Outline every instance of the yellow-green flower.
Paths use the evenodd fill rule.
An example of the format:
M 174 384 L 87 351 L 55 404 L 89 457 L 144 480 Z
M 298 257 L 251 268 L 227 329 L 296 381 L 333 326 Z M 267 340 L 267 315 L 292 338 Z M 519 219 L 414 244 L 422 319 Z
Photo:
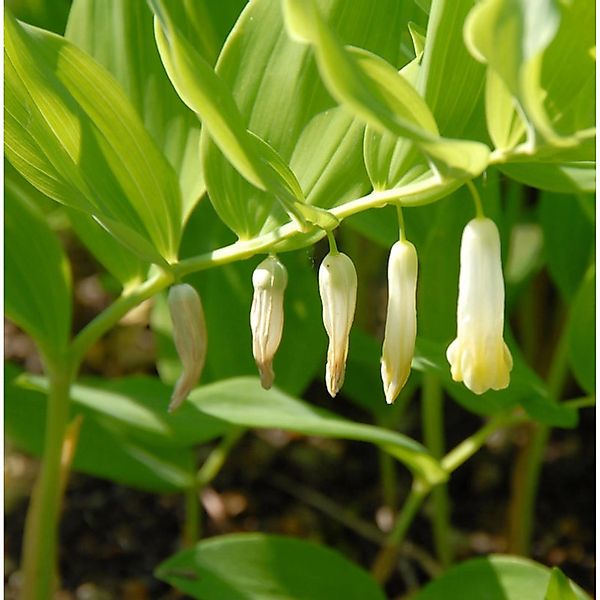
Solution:
M 417 255 L 415 248 L 410 242 L 402 240 L 395 243 L 391 248 L 388 266 L 388 299 L 387 314 L 381 362 L 381 373 L 386 400 L 389 405 L 393 402 L 405 384 L 409 376 L 414 352 L 416 333 L 416 290 L 418 266 Z
M 490 389 L 498 390 L 508 387 L 513 362 L 510 352 L 503 339 L 504 315 L 504 286 L 501 261 L 499 232 L 491 219 L 479 217 L 470 221 L 464 229 L 461 243 L 459 287 L 457 315 L 457 336 L 447 349 L 447 358 L 451 366 L 452 379 L 462 381 L 474 393 L 481 394 Z

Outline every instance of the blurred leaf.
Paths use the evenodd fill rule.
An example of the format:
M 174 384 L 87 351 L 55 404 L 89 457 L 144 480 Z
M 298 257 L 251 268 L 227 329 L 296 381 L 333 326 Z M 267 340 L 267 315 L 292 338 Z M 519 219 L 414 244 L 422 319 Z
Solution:
M 84 418 L 74 459 L 73 466 L 75 470 L 123 484 L 150 491 L 164 493 L 179 491 L 190 487 L 194 480 L 195 472 L 191 449 L 144 442 L 128 435 L 126 431 L 113 426 L 116 420 L 98 418 L 99 414 L 74 407 L 74 414 L 83 414 Z M 45 429 L 47 398 L 45 393 L 21 387 L 14 382 L 19 370 L 9 364 L 5 364 L 5 424 L 7 437 L 20 448 L 37 456 L 42 456 Z
M 568 302 L 573 298 L 579 287 L 588 265 L 594 243 L 594 226 L 590 223 L 581 206 L 573 196 L 547 193 L 541 193 L 539 202 L 538 213 L 544 236 L 544 252 L 550 275 L 557 286 L 564 300 Z
M 222 381 L 198 388 L 191 393 L 188 403 L 201 412 L 236 425 L 247 427 L 275 428 L 298 432 L 307 435 L 315 435 L 364 441 L 376 444 L 403 463 L 410 469 L 431 483 L 436 483 L 444 480 L 446 476 L 435 459 L 418 443 L 410 438 L 390 430 L 351 421 L 292 397 L 274 388 L 268 391 L 261 388 L 257 378 L 244 377 Z
M 19 24 L 6 12 L 5 19 L 5 121 L 6 127 L 5 148 L 9 161 L 36 187 L 55 200 L 92 215 L 123 243 L 142 256 L 157 262 L 176 258 L 181 218 L 180 195 L 176 177 L 171 167 L 158 150 L 123 93 L 112 77 L 84 53 L 59 36 Z
M 298 539 L 257 533 L 220 536 L 204 540 L 191 549 L 184 550 L 166 560 L 156 568 L 156 576 L 195 598 L 206 600 L 290 600 L 330 600 L 337 597 L 346 600 L 384 600 L 384 594 L 369 574 L 332 549 L 316 543 Z
M 71 0 L 53 0 L 51 3 L 38 0 L 8 0 L 4 3 L 18 19 L 33 25 L 59 34 L 63 34 L 70 9 Z
M 205 414 L 201 414 L 186 402 L 173 414 L 167 413 L 168 403 L 172 390 L 153 377 L 129 377 L 115 380 L 101 379 L 89 379 L 71 386 L 71 397 L 75 413 L 92 418 L 113 431 L 144 444 L 150 444 L 154 447 L 188 447 L 214 439 L 231 429 L 229 424 Z M 18 385 L 42 392 L 48 392 L 48 382 L 46 378 L 24 373 L 17 381 Z
M 200 165 L 199 144 L 200 124 L 196 116 L 179 98 L 166 74 L 156 47 L 152 14 L 145 2 L 123 2 L 119 0 L 75 0 L 70 13 L 65 37 L 87 52 L 110 71 L 120 83 L 154 140 L 178 174 L 182 195 L 183 221 L 187 219 L 192 208 L 205 191 Z M 245 2 L 241 0 L 230 0 L 217 4 L 204 0 L 185 4 L 191 12 L 187 25 L 199 44 L 202 55 L 213 65 L 225 38 Z
M 33 205 L 12 180 L 5 180 L 5 264 L 5 311 L 8 317 L 27 332 L 36 342 L 48 360 L 62 360 L 70 335 L 72 313 L 70 268 L 57 236 L 48 226 L 39 210 Z
M 596 166 L 594 161 L 582 161 L 566 163 L 547 163 L 535 161 L 505 164 L 499 165 L 499 169 L 512 178 L 529 186 L 552 192 L 573 194 L 574 193 L 585 193 L 595 192 L 596 186 Z
M 479 600 L 484 598 L 488 600 L 546 600 L 545 593 L 551 578 L 551 572 L 549 568 L 531 560 L 515 556 L 503 555 L 490 555 L 490 556 L 472 559 L 461 563 L 451 568 L 442 575 L 428 584 L 417 593 L 414 600 Z M 571 582 L 571 588 L 578 600 L 590 600 L 589 596 Z
M 569 359 L 571 367 L 579 385 L 590 394 L 595 393 L 596 355 L 595 348 L 596 334 L 596 318 L 595 290 L 596 286 L 595 269 L 591 269 L 583 280 L 571 306 L 571 313 L 569 323 Z
M 551 573 L 550 579 L 544 600 L 577 600 L 579 597 L 571 585 L 570 581 L 558 567 L 553 567 Z

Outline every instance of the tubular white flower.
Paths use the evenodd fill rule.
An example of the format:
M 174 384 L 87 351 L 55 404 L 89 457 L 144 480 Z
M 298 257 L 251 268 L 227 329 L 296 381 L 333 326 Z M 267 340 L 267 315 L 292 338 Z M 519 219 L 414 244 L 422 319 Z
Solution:
M 175 386 L 168 409 L 170 413 L 179 407 L 196 384 L 204 367 L 207 347 L 207 334 L 204 313 L 199 295 L 193 287 L 187 284 L 179 284 L 171 287 L 168 296 L 168 305 L 173 327 L 173 334 L 175 346 L 182 363 L 183 370 Z
M 402 240 L 395 243 L 391 248 L 388 266 L 388 299 L 387 314 L 381 362 L 381 372 L 386 400 L 389 405 L 394 401 L 409 377 L 416 339 L 416 291 L 418 264 L 416 249 L 410 242 Z
M 253 339 L 253 355 L 259 371 L 262 387 L 268 389 L 273 385 L 274 373 L 272 366 L 272 361 L 281 341 L 284 321 L 283 300 L 288 279 L 286 267 L 274 256 L 270 256 L 257 266 L 252 277 L 254 292 L 250 316 L 250 321 Z
M 499 233 L 495 224 L 488 218 L 477 218 L 470 221 L 465 227 L 461 241 L 459 286 L 457 316 L 457 337 L 447 349 L 447 358 L 451 366 L 452 379 L 465 382 L 466 387 L 478 395 L 490 389 L 498 390 L 508 387 L 513 362 L 510 352 L 503 339 L 504 315 L 504 286 L 501 261 Z
M 329 394 L 334 397 L 343 385 L 349 340 L 349 335 L 354 316 L 357 292 L 357 277 L 355 268 L 350 258 L 342 253 L 330 253 L 324 258 L 319 270 L 319 287 L 323 308 L 323 322 L 329 338 L 329 343 L 326 368 L 326 384 Z

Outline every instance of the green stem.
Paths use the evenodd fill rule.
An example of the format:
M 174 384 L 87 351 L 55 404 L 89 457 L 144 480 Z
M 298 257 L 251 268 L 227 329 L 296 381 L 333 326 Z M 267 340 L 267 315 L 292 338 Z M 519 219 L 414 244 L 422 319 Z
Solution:
M 61 460 L 63 441 L 68 421 L 69 411 L 69 392 L 72 370 L 66 365 L 54 365 L 47 369 L 50 385 L 47 407 L 45 436 L 41 471 L 33 490 L 25 524 L 24 542 L 22 559 L 24 582 L 21 599 L 26 600 L 45 600 L 51 597 L 56 588 L 58 523 L 61 504 Z
M 110 306 L 84 327 L 73 340 L 71 352 L 74 364 L 79 365 L 88 349 L 103 335 L 110 329 L 117 324 L 122 317 L 138 305 L 169 285 L 173 280 L 173 274 L 162 272 L 147 280 L 119 298 Z
M 505 414 L 494 417 L 488 423 L 457 445 L 454 449 L 447 453 L 441 461 L 442 467 L 450 474 L 463 464 L 479 450 L 490 436 L 498 430 L 530 421 L 528 416 L 521 413 L 508 415 Z
M 405 241 L 406 239 L 405 223 L 402 208 L 399 202 L 396 205 L 397 215 L 399 227 L 399 237 L 400 241 Z
M 199 494 L 203 489 L 211 483 L 218 474 L 223 466 L 232 448 L 243 435 L 246 429 L 238 427 L 233 427 L 224 435 L 219 443 L 210 453 L 199 470 L 196 476 L 196 483 L 194 497 L 195 506 L 193 510 L 198 511 Z M 197 514 L 195 524 L 190 525 L 195 527 L 196 534 L 199 535 L 201 530 L 199 514 Z M 195 520 L 192 511 L 191 521 Z M 190 505 L 186 509 L 190 511 Z
M 509 509 L 509 551 L 515 554 L 528 555 L 533 531 L 535 505 L 545 450 L 551 431 L 550 426 L 536 424 L 531 431 L 530 437 L 518 456 L 513 474 L 511 498 Z M 558 401 L 562 392 L 568 373 L 568 336 L 566 326 L 562 332 L 553 356 L 547 380 L 548 393 L 551 401 Z
M 418 510 L 428 493 L 430 489 L 429 485 L 418 479 L 414 479 L 410 492 L 396 520 L 394 527 L 389 535 L 385 544 L 377 555 L 371 568 L 371 572 L 376 581 L 383 583 L 388 579 L 393 569 L 399 549 L 404 537 Z
M 426 373 L 423 378 L 422 395 L 422 406 L 424 437 L 425 444 L 434 458 L 441 459 L 444 453 L 443 408 L 443 400 L 441 387 L 438 379 L 430 373 Z M 437 557 L 444 569 L 448 568 L 452 561 L 452 551 L 450 535 L 450 513 L 448 489 L 446 484 L 440 484 L 433 489 L 432 493 L 433 515 L 432 521 L 434 541 Z
M 330 248 L 330 254 L 335 255 L 339 254 L 339 253 L 336 242 L 335 237 L 332 231 L 328 230 L 326 232 Z
M 184 539 L 184 543 L 185 547 L 191 547 L 198 541 L 200 528 L 199 491 L 197 486 L 193 485 L 185 491 L 185 508 Z
M 468 188 L 471 193 L 475 206 L 476 210 L 476 218 L 484 218 L 485 216 L 480 196 L 476 187 L 471 180 L 467 180 L 466 184 Z
M 378 451 L 382 490 L 383 501 L 385 506 L 394 511 L 396 510 L 398 500 L 397 487 L 396 462 L 394 458 L 388 453 L 379 448 Z

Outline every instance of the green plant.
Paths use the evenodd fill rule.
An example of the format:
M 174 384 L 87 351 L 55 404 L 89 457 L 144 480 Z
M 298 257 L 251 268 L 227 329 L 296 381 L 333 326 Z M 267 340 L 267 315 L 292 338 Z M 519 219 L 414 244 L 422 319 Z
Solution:
M 189 497 L 188 540 L 196 541 L 197 492 L 214 477 L 246 428 L 276 428 L 372 443 L 413 472 L 413 486 L 372 569 L 378 582 L 387 580 L 399 547 L 423 501 L 432 493 L 436 552 L 444 568 L 451 565 L 446 480 L 498 430 L 527 422 L 534 431 L 517 475 L 521 480 L 514 502 L 515 553 L 527 554 L 541 455 L 550 427 L 574 427 L 578 409 L 594 403 L 593 323 L 594 319 L 593 193 L 595 189 L 594 6 L 588 1 L 458 0 L 356 2 L 283 0 L 178 3 L 162 1 L 74 0 L 65 37 L 26 25 L 5 12 L 5 153 L 12 166 L 6 174 L 6 312 L 39 346 L 46 376 L 19 374 L 7 366 L 7 433 L 22 446 L 44 458 L 29 510 L 24 543 L 24 598 L 47 598 L 55 583 L 57 521 L 68 465 L 60 460 L 73 418 L 84 416 L 72 467 L 154 491 L 179 491 Z M 328 236 L 332 260 L 342 261 L 333 232 L 343 223 L 339 244 L 350 253 L 358 232 L 386 249 L 397 241 L 396 208 L 402 243 L 414 242 L 420 271 L 414 368 L 422 394 L 424 445 L 394 430 L 398 415 L 372 389 L 378 363 L 368 365 L 371 380 L 347 382 L 348 392 L 373 413 L 378 425 L 353 422 L 297 399 L 320 368 L 325 342 L 313 269 L 300 251 Z M 251 535 L 204 541 L 161 565 L 156 574 L 195 597 L 383 597 L 383 592 L 367 575 L 330 550 L 271 536 Z M 481 310 L 493 310 L 504 372 L 497 378 L 465 374 L 456 366 L 458 345 L 449 355 L 455 376 L 481 397 L 452 380 L 445 350 L 454 336 L 459 238 L 474 212 L 489 225 L 475 256 L 492 238 L 493 254 L 482 270 L 495 272 L 492 307 L 481 287 Z M 232 365 L 227 340 L 239 340 L 239 353 L 250 347 L 251 257 L 276 253 L 288 272 L 285 332 L 274 366 L 276 389 L 260 388 L 251 354 Z M 158 378 L 77 381 L 82 361 L 92 345 L 140 303 L 155 296 L 153 327 L 159 341 Z M 179 369 L 160 293 L 184 280 L 201 293 L 210 338 L 202 382 L 172 416 L 165 412 Z M 45 196 L 61 204 L 73 230 L 122 288 L 119 298 L 72 337 L 69 262 L 43 210 L 52 210 Z M 528 364 L 540 340 L 533 328 L 529 283 L 542 264 L 534 237 L 521 236 L 525 219 L 545 236 L 545 263 L 570 308 L 544 382 Z M 586 597 L 579 589 L 539 566 L 510 557 L 460 564 L 417 597 L 451 597 L 452 579 L 468 568 L 476 581 L 515 576 L 507 597 L 523 598 L 519 577 L 536 579 L 531 598 Z M 323 277 L 321 292 L 325 308 L 344 303 L 343 319 L 333 311 L 324 321 L 332 341 L 326 383 L 333 396 L 342 385 L 356 293 L 351 259 L 339 277 Z M 487 420 L 481 428 L 447 453 L 442 428 L 442 392 Z M 510 353 L 501 339 L 504 298 L 499 245 L 502 239 L 508 312 L 522 323 L 521 344 L 505 327 Z M 184 341 L 176 344 L 188 370 L 173 404 L 181 402 L 198 377 Z M 285 567 L 286 561 L 313 564 L 330 582 L 317 577 L 309 585 Z M 560 403 L 568 370 L 588 397 Z M 198 471 L 191 452 L 197 444 L 222 439 Z M 540 190 L 539 214 L 532 214 L 524 200 L 522 183 Z M 389 277 L 408 284 L 402 298 L 414 297 L 415 268 Z M 370 342 L 352 338 L 347 373 L 351 377 L 353 349 L 367 349 Z M 412 310 L 399 326 L 413 346 Z M 407 367 L 409 349 L 383 351 Z M 396 388 L 386 395 L 391 403 L 407 378 L 397 375 Z M 98 461 L 98 443 L 110 451 L 111 460 Z M 356 256 L 359 291 L 366 263 Z M 222 573 L 222 563 L 236 559 L 236 568 Z M 186 318 L 175 333 L 185 338 Z M 564 240 L 573 225 L 581 234 Z M 197 574 L 188 581 L 181 569 Z

